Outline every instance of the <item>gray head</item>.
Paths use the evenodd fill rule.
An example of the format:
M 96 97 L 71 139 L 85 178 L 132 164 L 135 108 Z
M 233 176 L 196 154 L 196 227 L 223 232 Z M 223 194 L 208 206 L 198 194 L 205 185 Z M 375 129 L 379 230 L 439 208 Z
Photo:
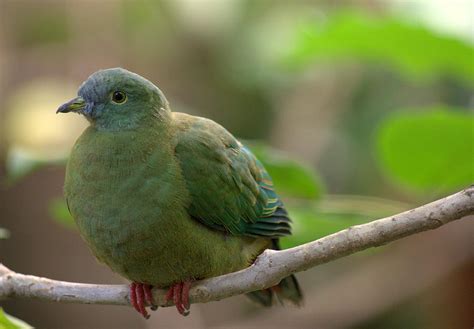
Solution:
M 94 72 L 79 88 L 77 97 L 58 108 L 57 113 L 75 112 L 83 115 L 95 126 L 99 129 L 113 131 L 134 129 L 149 125 L 154 122 L 167 120 L 169 116 L 169 105 L 163 93 L 152 83 L 139 75 L 121 68 L 113 68 Z

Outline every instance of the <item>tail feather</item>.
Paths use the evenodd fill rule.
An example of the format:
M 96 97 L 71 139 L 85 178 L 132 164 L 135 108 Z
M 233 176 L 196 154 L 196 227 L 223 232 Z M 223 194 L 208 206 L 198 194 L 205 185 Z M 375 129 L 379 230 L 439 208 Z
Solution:
M 266 289 L 264 290 L 254 291 L 246 294 L 246 296 L 252 300 L 253 301 L 266 307 L 269 307 L 273 305 L 274 298 L 273 293 L 270 289 Z
M 251 292 L 246 295 L 252 300 L 266 307 L 273 306 L 277 301 L 281 304 L 285 304 L 288 302 L 296 306 L 301 306 L 303 302 L 303 295 L 297 280 L 293 274 L 281 280 L 277 285 L 276 285 L 267 289 Z M 272 249 L 276 250 L 280 250 L 280 248 L 278 239 L 272 239 Z

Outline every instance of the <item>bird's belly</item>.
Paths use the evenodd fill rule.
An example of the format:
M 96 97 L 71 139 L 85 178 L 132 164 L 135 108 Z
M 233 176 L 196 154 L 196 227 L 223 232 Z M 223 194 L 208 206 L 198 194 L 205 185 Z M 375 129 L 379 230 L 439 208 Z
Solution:
M 247 238 L 234 237 L 209 229 L 188 216 L 186 209 L 186 205 L 179 193 L 179 189 L 162 179 L 150 178 L 141 183 L 132 177 L 123 178 L 119 180 L 106 179 L 107 185 L 99 179 L 87 180 L 76 178 L 76 182 L 66 190 L 69 206 L 82 235 L 97 258 L 116 272 L 133 281 L 142 282 L 164 287 L 176 282 L 192 279 L 207 278 L 241 269 L 249 265 L 256 255 L 264 249 L 268 242 Z M 87 194 L 87 198 L 80 197 Z

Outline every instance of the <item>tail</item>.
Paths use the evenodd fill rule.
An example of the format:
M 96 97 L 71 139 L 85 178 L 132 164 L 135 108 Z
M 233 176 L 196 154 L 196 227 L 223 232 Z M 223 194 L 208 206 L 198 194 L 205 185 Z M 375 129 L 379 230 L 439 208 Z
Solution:
M 273 305 L 278 301 L 281 304 L 285 304 L 287 301 L 296 306 L 301 306 L 303 302 L 303 296 L 300 287 L 296 278 L 293 274 L 281 280 L 277 285 L 271 287 L 264 290 L 256 291 L 246 294 L 250 299 L 266 307 L 269 307 Z M 280 250 L 279 242 L 278 239 L 272 239 L 272 249 L 276 250 Z

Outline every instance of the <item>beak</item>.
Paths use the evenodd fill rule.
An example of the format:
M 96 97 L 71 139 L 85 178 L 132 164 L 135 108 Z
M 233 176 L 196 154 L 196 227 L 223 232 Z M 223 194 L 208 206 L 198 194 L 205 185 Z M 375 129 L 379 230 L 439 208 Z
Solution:
M 82 97 L 79 96 L 62 105 L 57 109 L 56 113 L 66 113 L 73 112 L 77 113 L 82 111 L 86 106 L 86 102 L 85 101 Z

